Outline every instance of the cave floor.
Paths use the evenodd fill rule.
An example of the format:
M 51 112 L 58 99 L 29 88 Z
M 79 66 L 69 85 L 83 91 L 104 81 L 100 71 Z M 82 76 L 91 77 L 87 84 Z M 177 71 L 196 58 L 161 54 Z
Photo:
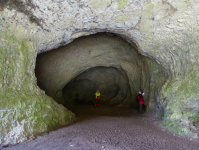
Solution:
M 77 114 L 77 119 L 74 123 L 58 129 L 49 133 L 39 137 L 34 140 L 29 141 L 15 145 L 11 145 L 3 149 L 12 150 L 134 150 L 132 149 L 139 150 L 169 150 L 173 149 L 178 150 L 182 149 L 185 150 L 197 150 L 199 146 L 199 139 L 192 139 L 178 136 L 168 131 L 159 125 L 160 121 L 152 117 L 148 114 L 144 114 L 142 115 L 138 114 L 136 110 L 125 108 L 110 108 L 103 106 L 99 108 L 96 108 L 92 106 L 82 106 L 78 106 L 74 108 L 70 108 Z

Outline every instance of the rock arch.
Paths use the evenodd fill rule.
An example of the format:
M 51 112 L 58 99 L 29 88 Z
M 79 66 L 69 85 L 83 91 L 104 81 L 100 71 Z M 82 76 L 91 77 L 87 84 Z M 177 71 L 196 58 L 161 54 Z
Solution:
M 155 112 L 159 109 L 159 113 L 162 108 L 158 108 L 157 96 L 168 76 L 165 70 L 160 67 L 157 63 L 150 59 L 139 54 L 135 48 L 130 44 L 120 37 L 116 35 L 109 33 L 100 33 L 82 37 L 75 40 L 69 44 L 63 47 L 47 52 L 38 55 L 36 66 L 36 73 L 38 84 L 46 93 L 48 95 L 54 98 L 57 102 L 62 104 L 67 105 L 63 100 L 63 89 L 66 84 L 71 80 L 75 80 L 85 79 L 90 81 L 89 78 L 100 87 L 99 83 L 103 84 L 103 82 L 108 85 L 109 80 L 113 82 L 112 86 L 116 85 L 120 88 L 119 93 L 115 99 L 115 101 L 119 100 L 120 101 L 122 93 L 128 93 L 128 98 L 123 99 L 123 101 L 128 101 L 120 104 L 128 106 L 133 105 L 134 107 L 137 105 L 135 100 L 137 95 L 137 92 L 142 89 L 144 90 L 146 94 L 145 98 L 146 102 L 150 100 L 149 106 L 150 104 L 149 110 Z M 104 92 L 108 90 L 109 92 L 111 87 L 107 88 L 102 88 Z M 114 79 L 112 80 L 109 76 L 113 75 Z M 95 79 L 96 78 L 100 78 L 102 81 Z M 93 70 L 91 70 L 96 67 L 99 67 Z M 113 69 L 116 68 L 119 72 Z M 102 68 L 103 66 L 109 68 Z M 112 105 L 115 103 L 113 101 Z M 129 84 L 129 87 L 126 85 Z M 154 101 L 154 105 L 152 101 Z
M 55 102 L 37 87 L 36 80 L 34 73 L 36 58 L 37 54 L 65 45 L 69 43 L 78 37 L 93 34 L 99 32 L 108 32 L 116 34 L 127 40 L 131 44 L 135 43 L 140 54 L 154 60 L 164 68 L 168 74 L 169 78 L 158 96 L 160 104 L 164 109 L 162 116 L 164 123 L 169 129 L 186 136 L 197 137 L 194 132 L 195 128 L 194 123 L 198 122 L 198 110 L 199 106 L 198 93 L 198 83 L 199 79 L 198 74 L 198 53 L 199 46 L 198 43 L 199 36 L 198 17 L 198 2 L 189 0 L 189 2 L 181 1 L 176 2 L 174 1 L 153 1 L 143 0 L 139 1 L 135 0 L 131 1 L 108 0 L 98 1 L 91 0 L 77 1 L 63 1 L 59 0 L 53 1 L 43 1 L 35 0 L 31 3 L 27 0 L 22 1 L 18 0 L 13 3 L 9 1 L 1 4 L 0 9 L 0 85 L 0 104 L 1 128 L 0 143 L 4 145 L 18 143 L 45 132 L 59 124 L 64 124 L 73 120 L 73 114 L 65 108 Z M 21 2 L 18 6 L 16 2 Z

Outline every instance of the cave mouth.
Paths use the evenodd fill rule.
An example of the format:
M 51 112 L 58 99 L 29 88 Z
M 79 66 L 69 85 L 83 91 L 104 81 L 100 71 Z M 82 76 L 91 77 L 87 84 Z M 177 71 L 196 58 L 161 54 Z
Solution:
M 145 100 L 147 112 L 155 113 L 157 115 L 161 113 L 162 109 L 158 97 L 160 91 L 168 76 L 165 70 L 153 60 L 144 56 L 139 53 L 137 48 L 119 36 L 111 33 L 99 33 L 78 38 L 66 45 L 37 55 L 35 74 L 37 78 L 37 84 L 47 95 L 52 97 L 55 101 L 76 113 L 76 114 L 82 110 L 89 111 L 94 108 L 95 91 L 100 90 L 101 96 L 100 105 L 107 110 L 114 111 L 110 109 L 125 110 L 126 108 L 137 109 L 138 105 L 136 99 L 139 90 L 142 90 L 146 93 Z M 99 112 L 99 110 L 94 109 L 94 111 Z

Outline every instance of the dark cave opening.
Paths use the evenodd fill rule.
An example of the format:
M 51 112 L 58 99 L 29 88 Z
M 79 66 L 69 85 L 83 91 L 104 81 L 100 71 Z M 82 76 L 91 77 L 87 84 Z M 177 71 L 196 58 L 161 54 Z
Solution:
M 85 109 L 88 105 L 91 110 L 94 106 L 95 92 L 100 89 L 101 97 L 101 101 L 100 99 L 101 106 L 111 111 L 112 108 L 116 108 L 125 110 L 126 108 L 137 109 L 138 105 L 136 99 L 139 90 L 144 90 L 145 94 L 145 101 L 148 112 L 152 112 L 156 114 L 161 113 L 161 107 L 158 102 L 158 95 L 167 78 L 167 74 L 164 69 L 153 60 L 141 55 L 136 48 L 117 35 L 109 33 L 99 33 L 92 35 L 78 38 L 67 45 L 44 53 L 38 54 L 36 64 L 35 72 L 37 79 L 37 84 L 47 95 L 52 97 L 56 101 L 76 113 L 82 108 L 86 111 L 90 111 L 89 109 Z
M 110 67 L 96 67 L 87 70 L 82 73 L 66 84 L 62 91 L 63 93 L 64 102 L 66 102 L 62 104 L 66 107 L 70 107 L 68 106 L 73 105 L 76 103 L 81 104 L 93 104 L 95 99 L 95 93 L 98 89 L 99 90 L 101 94 L 101 98 L 100 103 L 103 105 L 109 106 L 113 106 L 122 105 L 122 103 L 125 103 L 125 106 L 132 106 L 131 99 L 131 93 L 130 86 L 128 80 L 128 78 L 123 71 L 116 68 Z

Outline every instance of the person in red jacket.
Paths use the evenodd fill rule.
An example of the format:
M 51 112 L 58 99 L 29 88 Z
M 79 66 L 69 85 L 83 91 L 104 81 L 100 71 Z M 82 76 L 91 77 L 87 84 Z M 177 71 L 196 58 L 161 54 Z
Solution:
M 140 90 L 138 95 L 139 107 L 139 114 L 143 114 L 143 105 L 145 105 L 144 98 L 141 91 Z

